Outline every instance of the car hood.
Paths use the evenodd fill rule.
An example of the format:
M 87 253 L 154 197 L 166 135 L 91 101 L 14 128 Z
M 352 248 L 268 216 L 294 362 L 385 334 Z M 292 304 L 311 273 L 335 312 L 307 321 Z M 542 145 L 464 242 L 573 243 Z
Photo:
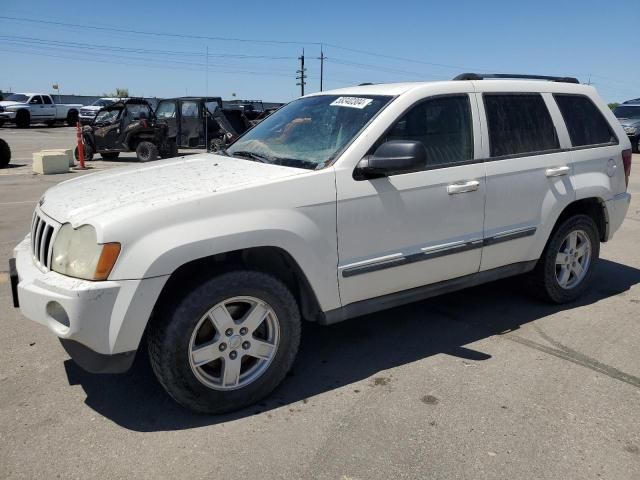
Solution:
M 9 101 L 0 101 L 0 106 L 5 107 L 20 105 L 25 105 L 27 104 L 23 102 Z
M 147 213 L 151 210 L 170 206 L 208 196 L 225 190 L 241 188 L 250 185 L 270 182 L 284 177 L 308 173 L 308 170 L 260 163 L 247 160 L 211 154 L 199 154 L 155 162 L 139 166 L 120 168 L 88 175 L 61 183 L 47 191 L 40 201 L 40 207 L 43 212 L 60 223 L 70 223 L 75 227 L 88 223 L 102 223 L 113 219 L 130 218 Z

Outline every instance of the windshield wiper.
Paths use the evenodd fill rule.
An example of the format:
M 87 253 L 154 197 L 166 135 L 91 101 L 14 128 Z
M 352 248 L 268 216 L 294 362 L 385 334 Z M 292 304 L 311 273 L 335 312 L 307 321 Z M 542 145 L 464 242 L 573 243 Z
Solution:
M 268 157 L 249 151 L 235 151 L 230 155 L 257 161 L 263 163 L 271 163 Z
M 302 168 L 306 169 L 315 170 L 319 168 L 320 164 L 312 161 L 293 158 L 276 157 L 272 159 L 274 164 L 285 166 L 297 168 Z

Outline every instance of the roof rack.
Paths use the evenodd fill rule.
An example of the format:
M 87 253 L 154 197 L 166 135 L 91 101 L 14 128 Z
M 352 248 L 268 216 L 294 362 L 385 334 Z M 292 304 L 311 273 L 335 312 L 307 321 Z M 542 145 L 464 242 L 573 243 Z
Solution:
M 557 82 L 578 84 L 580 83 L 577 78 L 573 77 L 546 76 L 540 75 L 510 74 L 490 74 L 468 73 L 464 73 L 455 77 L 453 80 L 473 80 L 496 79 L 520 79 L 543 80 Z

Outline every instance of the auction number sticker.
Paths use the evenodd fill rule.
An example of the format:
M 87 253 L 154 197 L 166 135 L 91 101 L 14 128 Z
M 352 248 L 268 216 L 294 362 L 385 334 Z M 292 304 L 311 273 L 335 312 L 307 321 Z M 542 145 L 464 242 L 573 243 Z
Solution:
M 363 109 L 370 104 L 374 100 L 369 98 L 353 97 L 339 97 L 330 104 L 332 106 L 339 106 L 352 108 Z

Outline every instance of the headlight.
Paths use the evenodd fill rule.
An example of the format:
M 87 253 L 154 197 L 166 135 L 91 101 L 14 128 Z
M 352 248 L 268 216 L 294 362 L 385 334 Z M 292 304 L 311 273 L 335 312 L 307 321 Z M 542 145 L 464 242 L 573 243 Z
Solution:
M 632 135 L 636 134 L 637 130 L 637 128 L 635 127 L 624 127 L 625 132 Z
M 64 224 L 59 230 L 53 247 L 51 268 L 55 271 L 68 276 L 89 280 L 106 280 L 114 265 L 120 252 L 120 243 L 98 244 L 95 229 L 88 224 L 75 229 L 69 224 Z

